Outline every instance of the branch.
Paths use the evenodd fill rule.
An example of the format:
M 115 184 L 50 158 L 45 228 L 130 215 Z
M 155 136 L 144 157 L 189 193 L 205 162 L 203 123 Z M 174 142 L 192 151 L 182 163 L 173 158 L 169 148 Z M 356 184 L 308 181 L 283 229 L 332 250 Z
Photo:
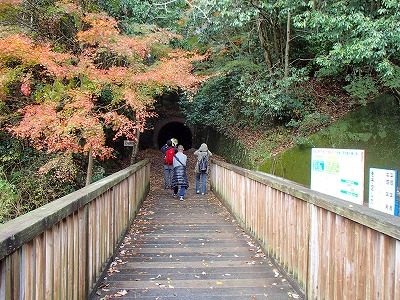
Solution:
M 211 22 L 211 21 L 205 12 L 198 6 L 192 4 L 189 0 L 185 0 L 186 3 L 191 7 L 195 9 L 196 9 L 202 13 L 205 19 L 209 22 Z M 169 0 L 169 1 L 162 3 L 155 3 L 154 6 L 164 6 L 165 11 L 168 12 L 167 9 L 167 5 L 168 5 L 172 3 L 179 1 L 177 0 Z

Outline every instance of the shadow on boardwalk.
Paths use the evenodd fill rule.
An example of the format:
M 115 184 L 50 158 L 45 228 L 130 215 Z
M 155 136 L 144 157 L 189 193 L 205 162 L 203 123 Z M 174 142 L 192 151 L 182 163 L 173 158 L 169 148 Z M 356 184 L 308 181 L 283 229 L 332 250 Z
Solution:
M 121 246 L 117 258 L 113 261 L 106 277 L 102 279 L 94 299 L 109 299 L 113 298 L 128 299 L 275 299 L 300 299 L 289 283 L 278 271 L 260 249 L 238 225 L 229 213 L 209 190 L 205 196 L 194 194 L 194 180 L 191 185 L 184 201 L 172 197 L 171 192 L 153 186 Z

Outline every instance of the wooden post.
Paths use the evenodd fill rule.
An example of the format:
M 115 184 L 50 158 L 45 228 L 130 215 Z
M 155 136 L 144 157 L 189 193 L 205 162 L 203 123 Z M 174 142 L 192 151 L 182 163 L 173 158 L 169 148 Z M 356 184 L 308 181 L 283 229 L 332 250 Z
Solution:
M 88 165 L 87 169 L 86 186 L 87 186 L 91 183 L 93 167 L 93 163 L 92 148 L 90 148 L 88 156 Z

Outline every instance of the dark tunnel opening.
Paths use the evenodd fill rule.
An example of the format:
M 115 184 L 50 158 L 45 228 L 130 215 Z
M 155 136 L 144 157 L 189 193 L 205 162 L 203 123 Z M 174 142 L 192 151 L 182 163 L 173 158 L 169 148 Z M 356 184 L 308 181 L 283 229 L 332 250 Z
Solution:
M 182 144 L 185 150 L 191 149 L 192 147 L 192 133 L 189 127 L 184 124 L 185 123 L 177 122 L 170 122 L 166 124 L 165 124 L 159 131 L 157 139 L 159 148 L 160 148 L 165 144 L 168 139 L 175 138 L 178 140 L 178 144 Z

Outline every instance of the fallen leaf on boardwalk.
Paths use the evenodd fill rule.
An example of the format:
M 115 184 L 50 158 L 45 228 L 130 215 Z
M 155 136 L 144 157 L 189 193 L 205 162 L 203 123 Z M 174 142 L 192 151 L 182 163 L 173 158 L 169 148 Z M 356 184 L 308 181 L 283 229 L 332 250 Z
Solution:
M 116 293 L 122 296 L 126 295 L 127 294 L 129 293 L 125 290 L 121 290 L 123 291 L 119 291 Z
M 294 299 L 298 299 L 301 297 L 297 294 L 292 294 L 292 296 Z
M 277 269 L 273 269 L 274 273 L 275 273 L 275 277 L 278 277 L 280 274 L 278 270 Z

